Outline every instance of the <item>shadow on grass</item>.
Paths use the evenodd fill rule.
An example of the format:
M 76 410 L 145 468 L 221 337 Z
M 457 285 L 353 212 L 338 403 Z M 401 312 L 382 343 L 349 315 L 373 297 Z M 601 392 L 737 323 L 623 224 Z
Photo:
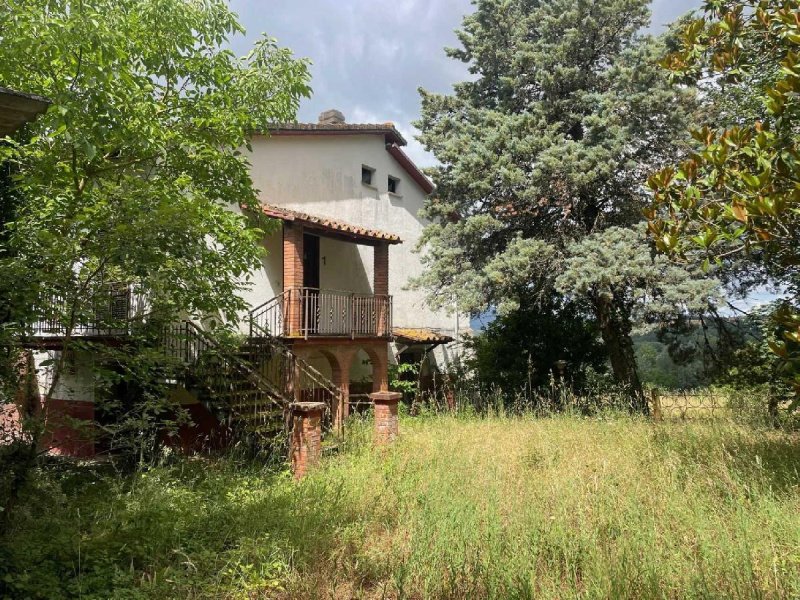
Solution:
M 24 506 L 15 516 L 15 523 L 6 539 L 0 541 L 0 596 L 41 598 L 102 597 L 128 597 L 123 590 L 140 590 L 154 597 L 214 596 L 222 590 L 277 587 L 291 568 L 308 568 L 335 545 L 337 530 L 360 517 L 345 499 L 342 484 L 323 478 L 311 478 L 297 484 L 288 472 L 224 459 L 180 459 L 172 464 L 121 477 L 107 467 L 56 462 L 41 470 L 26 493 Z

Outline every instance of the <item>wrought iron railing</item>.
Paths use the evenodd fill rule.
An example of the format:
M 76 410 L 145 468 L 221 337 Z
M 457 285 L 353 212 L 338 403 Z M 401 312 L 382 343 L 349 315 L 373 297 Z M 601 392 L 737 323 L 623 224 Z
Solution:
M 68 333 L 73 336 L 116 336 L 129 334 L 132 323 L 143 318 L 148 308 L 146 297 L 129 285 L 121 283 L 109 283 L 84 298 L 71 298 L 64 294 L 52 293 L 41 297 L 39 303 L 40 317 L 32 326 L 34 336 L 51 337 L 63 336 Z
M 224 410 L 231 425 L 245 423 L 250 430 L 259 429 L 274 431 L 281 423 L 290 401 L 323 402 L 326 406 L 323 428 L 330 429 L 334 412 L 344 404 L 343 392 L 318 370 L 296 355 L 284 344 L 265 332 L 259 337 L 252 338 L 237 348 L 224 348 L 190 320 L 165 326 L 160 346 L 167 355 L 185 367 L 193 382 L 202 388 L 211 402 Z
M 274 385 L 280 388 L 286 396 L 294 401 L 311 402 L 324 402 L 327 408 L 324 414 L 323 427 L 327 429 L 332 425 L 333 415 L 339 410 L 343 410 L 345 401 L 344 392 L 327 377 L 302 358 L 293 353 L 289 347 L 268 332 L 253 323 L 250 342 L 252 346 L 268 348 L 268 352 L 260 354 L 261 358 L 251 357 L 250 362 L 258 367 L 260 374 Z
M 288 304 L 286 300 L 289 292 L 285 292 L 262 304 L 249 312 L 250 338 L 257 336 L 263 333 L 273 336 L 284 336 L 284 314 Z
M 331 337 L 390 337 L 392 330 L 392 296 L 365 294 L 334 290 L 322 290 L 314 288 L 299 288 L 288 290 L 256 308 L 250 314 L 252 336 L 260 330 L 279 337 L 308 337 L 312 336 Z
M 164 327 L 159 345 L 164 353 L 184 367 L 188 386 L 200 388 L 207 400 L 223 413 L 229 425 L 246 424 L 249 431 L 273 432 L 283 428 L 287 409 L 290 399 L 281 388 L 266 378 L 257 366 L 249 361 L 251 349 L 229 349 L 222 346 L 191 321 L 181 321 Z M 260 349 L 259 360 L 265 361 L 269 360 L 269 348 Z

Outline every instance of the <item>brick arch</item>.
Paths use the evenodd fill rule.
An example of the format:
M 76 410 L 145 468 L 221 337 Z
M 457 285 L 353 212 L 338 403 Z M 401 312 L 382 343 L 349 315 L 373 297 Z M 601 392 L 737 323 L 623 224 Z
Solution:
M 349 387 L 350 381 L 349 377 L 352 361 L 358 350 L 352 347 L 340 346 L 338 347 L 324 347 L 319 349 L 320 354 L 326 358 L 331 369 L 332 381 L 341 391 L 342 395 L 332 407 L 332 419 L 334 424 L 334 428 L 338 431 L 342 430 L 344 420 L 349 416 Z

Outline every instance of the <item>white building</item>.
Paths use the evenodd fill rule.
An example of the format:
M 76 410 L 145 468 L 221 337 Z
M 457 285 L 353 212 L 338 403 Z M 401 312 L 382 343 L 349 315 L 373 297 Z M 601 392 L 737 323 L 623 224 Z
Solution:
M 278 221 L 280 226 L 263 240 L 266 252 L 262 268 L 252 273 L 244 297 L 252 309 L 240 321 L 246 341 L 237 354 L 208 361 L 203 358 L 209 343 L 197 323 L 185 322 L 168 327 L 163 345 L 188 367 L 206 371 L 177 385 L 175 393 L 182 405 L 191 407 L 193 417 L 205 430 L 188 432 L 185 439 L 214 430 L 214 404 L 224 403 L 224 418 L 262 427 L 282 420 L 274 415 L 293 400 L 323 400 L 329 407 L 332 424 L 339 428 L 354 403 L 362 402 L 369 393 L 389 390 L 389 365 L 396 361 L 420 363 L 422 381 L 436 371 L 446 370 L 453 358 L 448 345 L 458 334 L 458 316 L 426 307 L 424 292 L 408 289 L 409 281 L 423 272 L 420 257 L 415 250 L 426 223 L 418 215 L 433 186 L 401 149 L 406 142 L 392 124 L 347 124 L 339 111 L 326 111 L 318 123 L 277 125 L 266 135 L 255 135 L 250 159 L 262 213 Z M 91 367 L 94 357 L 84 352 L 70 357 L 68 372 L 61 373 L 58 388 L 47 409 L 51 421 L 58 424 L 57 414 L 90 421 L 95 417 Z M 111 285 L 106 312 L 119 322 L 142 314 L 140 303 L 127 285 Z M 67 453 L 91 454 L 95 447 L 67 424 L 59 424 L 51 436 L 51 446 Z M 43 321 L 35 343 L 41 351 L 39 363 L 59 353 L 60 324 Z M 127 329 L 102 330 L 92 323 L 83 323 L 71 334 L 114 343 Z M 220 373 L 209 373 L 212 364 Z
M 252 144 L 252 177 L 265 213 L 284 220 L 284 235 L 273 235 L 264 240 L 268 252 L 262 271 L 254 275 L 253 286 L 245 298 L 254 308 L 292 288 L 312 288 L 300 302 L 321 321 L 301 331 L 283 331 L 292 348 L 340 386 L 353 387 L 363 379 L 369 378 L 377 360 L 367 356 L 371 349 L 392 341 L 388 359 L 418 361 L 424 357 L 423 373 L 446 368 L 453 357 L 446 343 L 455 337 L 460 323 L 468 323 L 466 317 L 427 308 L 424 291 L 408 289 L 409 281 L 424 271 L 416 248 L 426 223 L 418 216 L 428 195 L 434 191 L 434 186 L 401 149 L 407 143 L 392 124 L 347 124 L 339 111 L 325 111 L 317 124 L 292 124 L 273 127 L 268 136 L 256 136 Z M 387 294 L 391 297 L 391 328 L 381 331 L 365 330 L 352 335 L 346 322 L 339 318 L 341 297 L 334 292 L 357 294 L 366 304 Z M 295 242 L 287 237 L 286 230 L 297 225 L 303 226 L 302 274 L 293 273 L 286 254 Z M 388 247 L 388 288 L 380 290 L 382 275 L 376 272 L 376 254 Z M 336 354 L 350 365 L 349 379 L 335 374 L 336 365 L 330 354 Z M 350 318 L 363 319 L 357 306 Z M 380 385 L 377 377 L 371 377 L 374 388 Z

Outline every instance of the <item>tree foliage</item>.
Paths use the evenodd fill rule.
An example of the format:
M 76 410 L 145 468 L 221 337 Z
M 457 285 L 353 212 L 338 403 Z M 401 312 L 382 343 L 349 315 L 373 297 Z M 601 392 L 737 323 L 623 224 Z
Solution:
M 452 95 L 422 92 L 421 141 L 442 163 L 432 172 L 439 192 L 427 205 L 424 213 L 435 222 L 423 235 L 428 271 L 417 283 L 430 289 L 433 303 L 443 305 L 455 297 L 461 309 L 478 313 L 492 307 L 511 311 L 520 297 L 549 293 L 577 241 L 613 226 L 628 227 L 638 222 L 648 199 L 641 183 L 646 174 L 675 158 L 676 147 L 693 105 L 691 91 L 675 89 L 656 62 L 664 53 L 663 43 L 639 34 L 650 18 L 645 0 L 596 0 L 591 2 L 520 0 L 479 0 L 458 34 L 462 48 L 446 50 L 449 56 L 467 63 L 474 78 L 457 84 Z M 629 319 L 616 303 L 592 306 L 599 322 L 611 325 Z M 630 343 L 626 323 L 621 331 L 602 330 L 608 348 Z M 635 363 L 627 362 L 626 368 L 614 372 L 623 383 L 629 383 L 641 402 L 641 393 L 635 378 Z
M 579 389 L 587 369 L 603 372 L 607 359 L 605 349 L 598 341 L 598 325 L 587 317 L 585 308 L 573 302 L 567 302 L 557 294 L 551 294 L 546 302 L 523 303 L 520 308 L 494 320 L 469 342 L 471 350 L 470 366 L 477 374 L 482 385 L 502 390 L 510 395 L 533 391 L 547 385 L 551 378 L 564 378 Z
M 151 389 L 142 378 L 158 376 L 143 360 L 150 355 L 112 346 L 92 346 L 74 336 L 79 323 L 92 323 L 100 330 L 120 327 L 120 317 L 109 310 L 109 289 L 120 284 L 145 299 L 151 320 L 210 315 L 233 320 L 245 306 L 238 292 L 262 254 L 260 239 L 268 223 L 250 222 L 238 209 L 257 202 L 245 151 L 252 131 L 267 130 L 269 123 L 294 119 L 300 99 L 310 93 L 308 64 L 264 36 L 245 58 L 237 58 L 227 47 L 231 38 L 245 31 L 224 0 L 0 0 L 0 85 L 45 96 L 53 103 L 47 112 L 0 148 L 0 163 L 11 168 L 11 186 L 4 188 L 0 258 L 0 301 L 2 305 L 4 344 L 10 358 L 35 321 L 48 318 L 61 333 L 63 342 L 45 398 L 50 399 L 72 349 L 97 353 L 95 379 L 99 388 L 137 378 L 140 389 Z
M 785 286 L 794 301 L 779 308 L 776 314 L 785 331 L 773 345 L 774 351 L 786 360 L 784 372 L 800 373 L 798 357 L 789 349 L 800 340 L 800 314 L 796 308 L 800 282 L 800 147 L 798 141 L 800 74 L 800 4 L 796 1 L 716 0 L 705 3 L 703 16 L 690 21 L 683 32 L 681 49 L 667 57 L 663 64 L 679 78 L 688 80 L 707 79 L 715 86 L 730 86 L 748 91 L 743 96 L 749 99 L 720 130 L 708 125 L 692 131 L 697 147 L 684 163 L 664 168 L 649 179 L 655 202 L 648 214 L 652 236 L 660 251 L 690 260 L 699 254 L 707 261 L 722 264 L 742 256 L 750 270 L 763 269 L 768 278 Z M 796 384 L 800 385 L 800 375 L 796 375 Z
M 3 85 L 47 96 L 54 104 L 31 128 L 32 142 L 15 148 L 11 159 L 18 168 L 17 187 L 26 204 L 6 227 L 10 234 L 2 267 L 5 292 L 13 298 L 33 287 L 15 285 L 20 281 L 32 282 L 37 295 L 25 297 L 20 306 L 54 289 L 73 298 L 86 297 L 94 282 L 112 277 L 155 292 L 163 302 L 189 312 L 221 310 L 232 316 L 242 307 L 234 290 L 259 257 L 258 232 L 228 207 L 253 204 L 256 198 L 243 149 L 252 130 L 265 129 L 271 121 L 293 119 L 300 98 L 309 92 L 307 64 L 263 38 L 246 58 L 240 60 L 224 47 L 230 36 L 244 31 L 224 1 L 93 0 L 89 1 L 5 0 L 0 5 L 0 76 Z

